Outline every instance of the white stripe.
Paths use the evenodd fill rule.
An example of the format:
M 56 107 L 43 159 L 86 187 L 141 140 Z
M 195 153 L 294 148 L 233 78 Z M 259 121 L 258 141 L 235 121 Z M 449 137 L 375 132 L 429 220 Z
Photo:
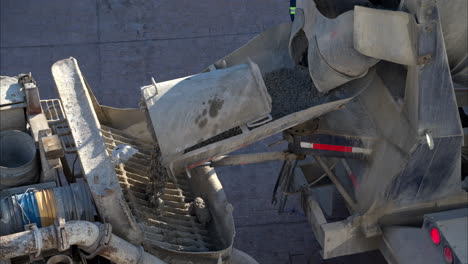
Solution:
M 313 149 L 313 143 L 304 142 L 300 142 L 300 146 L 303 148 L 309 148 Z
M 352 152 L 355 153 L 361 153 L 369 155 L 373 152 L 372 151 L 371 149 L 367 149 L 356 147 L 352 147 Z

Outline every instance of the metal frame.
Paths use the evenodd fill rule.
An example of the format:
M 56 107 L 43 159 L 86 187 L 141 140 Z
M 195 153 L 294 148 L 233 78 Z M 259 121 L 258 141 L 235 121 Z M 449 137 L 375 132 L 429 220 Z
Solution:
M 355 254 L 378 249 L 380 241 L 380 237 L 366 238 L 360 229 L 361 221 L 360 217 L 350 217 L 343 221 L 328 223 L 318 201 L 314 194 L 309 191 L 302 194 L 302 203 L 304 211 L 311 226 L 315 236 L 322 248 L 321 255 L 325 259 L 346 255 Z
M 315 195 L 309 191 L 302 193 L 302 205 L 315 236 L 322 248 L 321 254 L 324 259 L 347 255 L 360 253 L 378 249 L 382 247 L 383 237 L 379 235 L 371 237 L 366 237 L 361 227 L 370 221 L 366 216 L 353 215 L 343 221 L 335 222 L 327 222 L 322 209 Z M 401 208 L 388 213 L 383 220 L 383 226 L 389 226 L 410 224 L 421 221 L 424 214 L 438 211 L 442 211 L 460 207 L 468 204 L 468 197 L 463 194 L 458 194 L 451 197 L 430 202 L 421 203 L 405 208 Z

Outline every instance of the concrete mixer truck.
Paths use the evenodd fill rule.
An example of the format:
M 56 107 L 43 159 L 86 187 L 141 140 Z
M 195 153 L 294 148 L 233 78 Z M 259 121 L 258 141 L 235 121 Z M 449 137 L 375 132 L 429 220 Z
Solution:
M 290 196 L 297 195 L 325 259 L 379 249 L 388 263 L 468 263 L 468 101 L 467 0 L 335 1 L 297 0 L 294 21 L 276 26 L 260 34 L 238 49 L 210 65 L 201 73 L 163 82 L 152 79 L 141 90 L 141 104 L 133 109 L 118 109 L 99 104 L 74 58 L 63 59 L 51 66 L 59 99 L 40 100 L 38 85 L 30 73 L 1 78 L 0 125 L 0 263 L 99 263 L 257 263 L 252 257 L 233 247 L 235 228 L 231 205 L 216 174 L 216 167 L 279 160 L 284 162 L 276 178 L 271 200 L 281 214 Z M 235 150 L 278 133 L 288 145 L 284 151 L 232 155 Z M 332 211 L 341 204 L 341 214 L 337 217 Z

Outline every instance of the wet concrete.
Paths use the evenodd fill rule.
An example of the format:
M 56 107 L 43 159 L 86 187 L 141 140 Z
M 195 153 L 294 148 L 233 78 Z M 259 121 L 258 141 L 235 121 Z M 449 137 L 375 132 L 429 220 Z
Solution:
M 309 74 L 308 67 L 297 66 L 293 68 L 285 68 L 265 74 L 264 79 L 268 92 L 272 100 L 272 110 L 271 114 L 274 119 L 277 119 L 282 117 L 311 107 L 320 103 L 322 96 L 315 87 Z

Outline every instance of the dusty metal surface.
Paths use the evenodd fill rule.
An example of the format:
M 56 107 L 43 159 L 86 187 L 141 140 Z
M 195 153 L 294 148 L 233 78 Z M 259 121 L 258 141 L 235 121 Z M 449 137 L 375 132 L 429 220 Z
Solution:
M 216 156 L 225 154 L 272 135 L 301 123 L 337 109 L 365 90 L 372 80 L 375 74 L 370 74 L 362 78 L 351 82 L 330 93 L 321 100 L 315 105 L 303 110 L 295 112 L 279 118 L 250 130 L 244 131 L 241 135 L 237 135 L 212 144 L 192 151 L 178 157 L 170 166 L 171 171 L 175 173 L 179 173 L 183 171 L 185 167 L 191 168 L 208 161 Z M 283 98 L 284 101 L 291 103 L 290 99 Z M 275 104 L 271 107 L 275 108 Z
M 432 245 L 435 250 L 439 251 L 440 256 L 442 246 L 451 248 L 454 254 L 455 263 L 468 263 L 468 240 L 468 207 L 464 207 L 459 209 L 430 214 L 424 216 L 424 220 L 423 229 L 426 240 L 429 240 L 432 228 L 436 228 L 439 232 L 440 236 L 440 246 L 436 245 Z
M 333 19 L 329 19 L 320 12 L 315 1 L 298 1 L 296 12 L 299 16 L 299 20 L 294 20 L 290 38 L 290 54 L 295 58 L 306 55 L 306 61 L 309 66 L 309 72 L 318 90 L 322 92 L 327 92 L 340 86 L 354 79 L 362 77 L 367 74 L 369 68 L 376 64 L 378 60 L 364 55 L 358 52 L 353 46 L 353 11 L 348 11 L 341 14 Z
M 468 24 L 463 22 L 468 20 L 468 2 L 464 0 L 439 0 L 436 1 L 439 11 L 441 22 L 442 31 L 444 35 L 444 41 L 447 54 L 447 58 L 451 69 L 455 74 L 459 70 L 465 69 L 465 81 L 468 76 Z
M 23 88 L 18 82 L 17 77 L 1 76 L 0 77 L 0 131 L 11 130 L 16 130 L 25 131 L 26 127 L 26 123 L 25 112 L 26 102 L 25 93 Z
M 5 236 L 0 236 L 0 243 L 3 247 L 0 247 L 0 259 L 4 260 L 19 256 L 26 255 L 26 254 L 35 253 L 39 250 L 46 250 L 56 248 L 58 243 L 55 226 L 51 226 L 44 228 L 42 228 L 36 231 L 31 230 L 17 233 L 11 235 Z M 42 244 L 39 249 L 36 238 L 38 235 L 34 233 L 39 231 Z
M 144 232 L 143 244 L 147 247 L 155 246 L 176 251 L 199 252 L 215 251 L 220 250 L 216 232 L 203 225 L 193 216 L 189 214 L 189 202 L 195 199 L 187 180 L 181 176 L 177 177 L 177 181 L 170 180 L 163 168 L 156 172 L 152 171 L 151 159 L 161 159 L 157 156 L 152 156 L 155 147 L 153 142 L 145 141 L 105 126 L 101 126 L 102 134 L 106 143 L 107 152 L 111 153 L 116 146 L 122 144 L 128 144 L 136 148 L 139 152 L 126 163 L 116 166 L 116 171 L 127 202 L 141 227 Z M 161 205 L 156 203 L 155 190 L 153 186 L 157 180 L 169 181 L 162 188 L 160 197 L 162 201 Z M 157 179 L 153 177 L 163 177 L 163 179 Z
M 250 63 L 228 68 L 181 78 L 143 87 L 142 94 L 161 150 L 162 156 L 166 164 L 170 163 L 178 156 L 182 155 L 184 150 L 232 128 L 245 125 L 249 122 L 265 117 L 271 110 L 271 101 L 257 65 L 251 62 Z
M 135 108 L 116 108 L 102 105 L 98 105 L 102 111 L 104 118 L 103 120 L 99 119 L 100 123 L 107 126 L 117 129 L 128 134 L 134 135 L 138 135 L 139 138 L 150 141 L 154 140 L 153 133 L 153 129 L 151 125 L 150 126 L 150 121 L 147 117 L 145 112 L 139 109 Z
M 72 58 L 60 61 L 53 65 L 52 70 L 59 94 L 64 106 L 64 110 L 68 118 L 68 123 L 73 135 L 74 140 L 78 149 L 85 175 L 89 177 L 90 187 L 92 191 L 98 195 L 105 196 L 113 192 L 117 185 L 116 179 L 113 175 L 113 169 L 110 164 L 110 159 L 105 153 L 104 145 L 100 138 L 99 126 L 100 126 L 93 109 L 89 101 L 89 96 L 86 91 L 84 81 L 75 59 Z M 95 153 L 99 153 L 96 157 Z
M 112 262 L 122 264 L 138 263 L 145 264 L 162 264 L 166 263 L 156 257 L 146 252 L 140 247 L 132 244 L 127 241 L 116 236 L 111 233 L 111 229 L 109 225 L 97 224 L 85 221 L 72 221 L 68 222 L 60 222 L 60 224 L 39 229 L 35 226 L 32 230 L 0 237 L 0 243 L 2 246 L 0 249 L 0 259 L 4 260 L 35 253 L 37 258 L 42 251 L 54 249 L 61 251 L 67 250 L 74 245 L 79 246 L 82 250 L 95 256 L 98 254 L 111 260 Z
M 373 114 L 379 137 L 385 140 L 375 144 L 375 155 L 358 181 L 377 188 L 362 188 L 356 192 L 360 207 L 376 218 L 390 208 L 404 207 L 413 204 L 445 198 L 461 192 L 460 179 L 460 152 L 455 150 L 460 148 L 462 143 L 462 132 L 448 65 L 446 58 L 437 7 L 432 3 L 419 6 L 416 10 L 412 10 L 418 17 L 419 24 L 417 30 L 419 42 L 417 49 L 420 54 L 431 54 L 433 59 L 425 65 L 409 66 L 403 107 L 392 98 L 391 92 L 391 86 L 387 84 L 393 80 L 376 79 L 374 84 L 362 94 L 363 103 L 369 112 Z M 431 134 L 435 143 L 435 147 L 431 150 L 424 138 L 427 133 Z M 434 30 L 427 31 L 424 26 L 432 26 Z M 352 169 L 359 169 L 359 165 L 353 164 Z M 398 164 L 405 164 L 403 169 Z M 395 201 L 392 206 L 390 201 Z
M 0 76 L 0 105 L 1 107 L 9 105 L 17 105 L 14 107 L 24 107 L 24 104 L 20 103 L 25 103 L 26 97 L 23 87 L 18 83 L 18 79 L 15 77 L 4 76 Z
M 420 228 L 410 227 L 403 227 L 396 226 L 394 227 L 384 228 L 383 240 L 380 248 L 389 264 L 397 264 L 431 264 L 444 263 L 443 253 L 441 249 L 437 249 L 432 246 L 434 246 L 432 242 Z
M 206 164 L 201 165 L 208 165 L 212 167 L 224 166 L 233 165 L 242 165 L 254 163 L 258 163 L 270 161 L 281 160 L 299 160 L 304 158 L 304 156 L 286 152 L 266 152 L 262 153 L 258 153 L 239 155 L 232 155 L 220 156 L 214 159 Z
M 98 210 L 103 219 L 112 224 L 117 234 L 133 242 L 137 242 L 141 241 L 141 230 L 137 225 L 127 205 L 123 199 L 122 191 L 118 183 L 118 179 L 110 159 L 106 152 L 105 143 L 101 136 L 100 125 L 95 112 L 87 90 L 86 84 L 76 61 L 73 57 L 55 63 L 52 67 L 52 71 L 57 88 L 59 94 L 64 107 L 64 111 L 73 137 L 81 163 L 84 176 L 86 179 L 92 194 Z
M 117 236 L 112 235 L 108 244 L 99 254 L 115 263 L 129 264 L 133 263 L 148 264 L 165 264 L 167 263 L 151 254 L 143 250 L 142 246 L 138 246 L 131 244 L 127 241 Z
M 199 253 L 195 256 L 215 260 L 220 256 L 227 256 L 232 245 L 233 231 L 228 239 L 221 241 L 218 235 L 219 228 L 211 223 L 200 223 L 196 216 L 189 213 L 189 204 L 194 198 L 192 191 L 185 174 L 180 175 L 176 178 L 170 178 L 162 165 L 158 147 L 151 141 L 139 139 L 124 132 L 100 124 L 94 113 L 95 107 L 86 96 L 86 87 L 83 81 L 71 78 L 72 74 L 82 78 L 75 61 L 71 59 L 62 61 L 66 66 L 54 66 L 54 76 L 57 80 L 65 114 L 67 118 L 69 128 L 74 139 L 76 150 L 82 164 L 83 171 L 95 199 L 96 205 L 101 215 L 113 224 L 115 230 L 127 239 L 142 242 L 145 247 L 155 253 L 161 254 L 162 251 L 177 253 Z M 113 167 L 109 157 L 115 147 L 124 144 L 129 145 L 140 151 L 125 162 Z M 119 186 L 115 187 L 110 183 L 104 187 L 99 173 L 106 173 L 107 180 L 117 179 Z M 77 95 L 85 96 L 79 110 L 71 107 L 71 103 Z M 126 221 L 134 221 L 137 232 L 129 229 Z M 90 160 L 92 153 L 99 153 L 99 159 Z M 112 172 L 107 169 L 108 165 L 112 166 Z M 85 124 L 76 121 L 86 120 Z M 75 88 L 66 88 L 67 84 Z M 102 145 L 104 152 L 99 152 Z M 60 71 L 66 72 L 61 76 Z M 63 122 L 57 122 L 57 126 Z M 196 255 L 188 255 L 184 258 Z M 230 211 L 228 215 L 232 218 Z
M 413 32 L 416 22 L 415 18 L 408 13 L 399 11 L 392 11 L 356 6 L 354 10 L 354 25 L 353 32 L 354 48 L 361 53 L 368 56 L 405 65 L 416 65 L 417 56 L 414 49 L 415 43 Z
M 27 108 L 26 108 L 28 115 L 34 115 L 42 113 L 42 109 L 40 103 L 40 99 L 39 90 L 37 86 L 35 81 L 32 76 L 30 72 L 29 74 L 20 74 L 18 77 L 18 81 L 22 86 L 26 96 Z

